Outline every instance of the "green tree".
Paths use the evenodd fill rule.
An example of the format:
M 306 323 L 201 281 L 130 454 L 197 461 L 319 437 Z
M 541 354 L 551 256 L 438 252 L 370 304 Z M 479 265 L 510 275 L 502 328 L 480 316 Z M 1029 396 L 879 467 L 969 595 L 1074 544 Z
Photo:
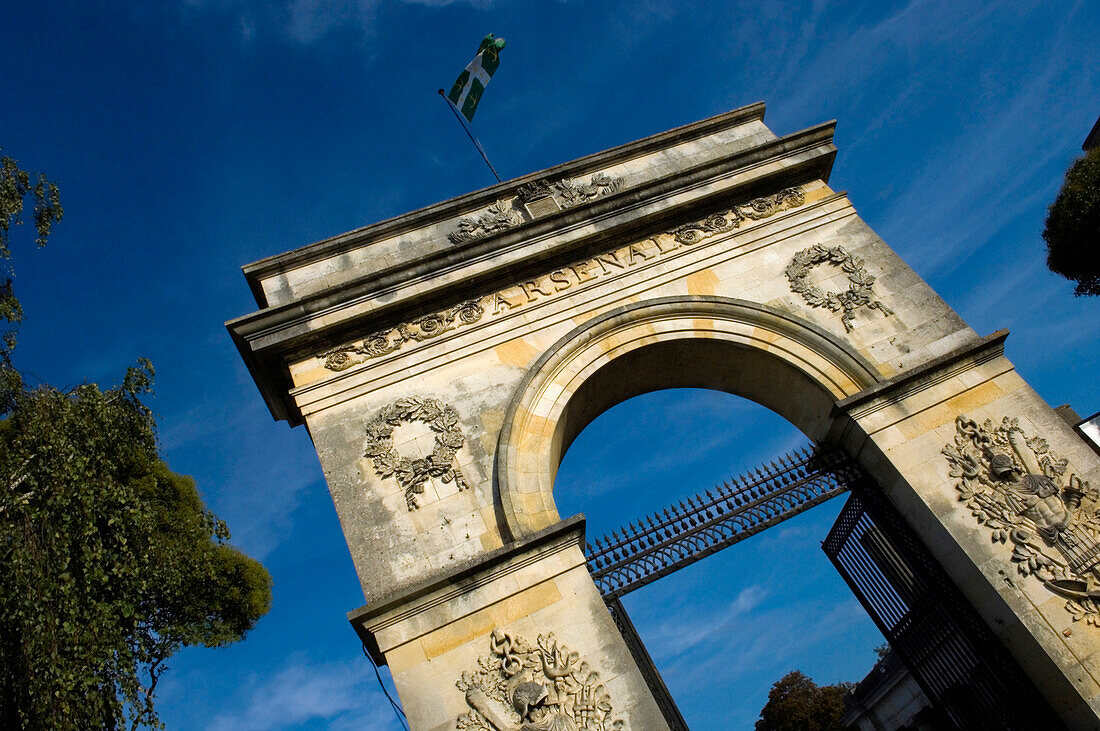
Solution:
M 169 657 L 185 645 L 219 646 L 239 640 L 270 607 L 270 577 L 262 565 L 229 545 L 227 526 L 204 506 L 191 479 L 172 472 L 159 457 L 154 416 L 142 400 L 150 391 L 154 371 L 147 360 L 130 369 L 119 386 L 106 390 L 88 382 L 65 392 L 46 386 L 29 387 L 10 363 L 12 338 L 7 343 L 0 369 L 5 391 L 0 410 L 0 577 L 0 724 L 5 728 L 83 729 L 160 726 L 154 707 L 155 689 Z M 31 191 L 15 164 L 3 159 L 4 252 L 9 225 L 23 209 L 8 196 L 26 196 Z M 61 218 L 56 188 L 41 179 L 48 209 L 45 227 L 38 225 L 40 245 L 49 233 L 48 221 Z M 22 317 L 17 301 L 1 315 L 14 327 Z
M 758 731 L 840 731 L 844 728 L 840 722 L 846 710 L 844 697 L 853 684 L 847 683 L 818 687 L 811 678 L 796 670 L 786 675 L 772 686 L 766 703 L 755 726 Z
M 9 243 L 12 225 L 18 226 L 23 223 L 24 201 L 28 196 L 34 199 L 33 219 L 37 234 L 36 242 L 39 247 L 45 246 L 53 223 L 61 221 L 63 213 L 58 187 L 41 173 L 31 174 L 20 169 L 17 161 L 7 156 L 0 156 L 0 263 L 0 316 L 13 326 L 4 332 L 0 346 L 0 355 L 6 365 L 10 365 L 10 352 L 15 344 L 15 327 L 23 318 L 23 311 L 14 293 L 10 261 L 11 252 Z
M 1050 206 L 1043 235 L 1048 251 L 1047 263 L 1050 270 L 1076 282 L 1075 295 L 1100 295 L 1100 147 L 1095 147 L 1077 161 L 1067 171 L 1063 185 L 1054 203 Z

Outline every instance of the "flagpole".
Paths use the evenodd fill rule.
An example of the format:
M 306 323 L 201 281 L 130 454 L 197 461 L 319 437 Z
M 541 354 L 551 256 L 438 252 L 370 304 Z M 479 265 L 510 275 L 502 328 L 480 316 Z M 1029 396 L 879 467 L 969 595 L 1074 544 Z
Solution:
M 443 89 L 438 89 L 438 93 L 451 110 L 486 163 L 496 179 L 498 183 L 502 182 L 500 177 L 488 158 L 480 143 L 466 124 L 456 107 L 446 96 Z

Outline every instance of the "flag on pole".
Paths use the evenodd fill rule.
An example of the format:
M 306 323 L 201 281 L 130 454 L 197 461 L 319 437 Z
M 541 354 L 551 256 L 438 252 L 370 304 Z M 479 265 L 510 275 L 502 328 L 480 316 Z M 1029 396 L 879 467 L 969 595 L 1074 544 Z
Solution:
M 459 109 L 467 121 L 471 122 L 485 88 L 499 65 L 499 52 L 505 47 L 505 38 L 494 38 L 493 34 L 488 34 L 481 43 L 474 58 L 459 75 L 447 97 L 454 106 Z

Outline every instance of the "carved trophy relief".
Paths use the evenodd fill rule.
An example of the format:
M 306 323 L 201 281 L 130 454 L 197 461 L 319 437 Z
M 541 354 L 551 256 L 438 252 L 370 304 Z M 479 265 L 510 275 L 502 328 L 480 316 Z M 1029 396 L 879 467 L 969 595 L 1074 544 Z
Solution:
M 363 456 L 372 460 L 376 475 L 384 479 L 394 477 L 404 490 L 407 506 L 410 511 L 418 508 L 417 496 L 424 493 L 424 484 L 431 478 L 439 478 L 445 483 L 454 482 L 460 491 L 469 487 L 456 463 L 456 452 L 464 445 L 464 437 L 459 427 L 459 417 L 455 408 L 436 399 L 411 396 L 399 399 L 382 409 L 367 425 L 366 447 Z M 418 421 L 428 426 L 435 435 L 434 450 L 428 457 L 412 459 L 398 453 L 393 442 L 393 432 L 399 425 Z
M 879 310 L 885 316 L 893 315 L 893 311 L 874 298 L 873 286 L 876 278 L 868 273 L 861 258 L 855 256 L 840 246 L 828 247 L 818 244 L 798 252 L 786 268 L 784 273 L 789 281 L 792 291 L 800 295 L 811 307 L 823 307 L 835 313 L 839 312 L 846 331 L 850 332 L 856 310 L 862 307 Z M 823 264 L 838 266 L 848 276 L 849 288 L 842 292 L 824 292 L 821 288 L 809 283 L 808 277 L 812 269 Z
M 552 183 L 545 180 L 536 180 L 523 184 L 516 189 L 515 200 L 524 205 L 533 216 L 543 215 L 589 202 L 619 190 L 623 184 L 623 178 L 597 173 L 587 183 L 565 178 Z M 460 218 L 455 231 L 447 235 L 452 244 L 461 244 L 488 236 L 514 227 L 524 222 L 524 218 L 516 207 L 512 199 L 505 199 L 492 204 L 480 215 Z M 549 204 L 539 206 L 540 202 Z
M 598 173 L 592 176 L 589 183 L 578 182 L 567 178 L 549 185 L 553 196 L 563 210 L 585 203 L 616 191 L 623 185 L 623 177 L 611 177 L 602 173 Z
M 1037 578 L 1052 592 L 1067 599 L 1066 609 L 1075 621 L 1085 619 L 1088 624 L 1100 627 L 1100 518 L 1097 513 L 1098 492 L 1074 474 L 1066 476 L 1068 461 L 1051 451 L 1047 442 L 1039 436 L 1027 437 L 1016 420 L 1005 417 L 999 425 L 988 419 L 982 424 L 961 415 L 956 420 L 956 439 L 941 450 L 951 467 L 951 476 L 959 480 L 955 488 L 977 522 L 990 530 L 993 542 L 1012 546 L 1011 560 L 1016 563 L 1020 574 Z
M 459 220 L 456 230 L 448 235 L 449 240 L 455 244 L 465 243 L 502 231 L 509 229 L 523 222 L 523 216 L 515 209 L 511 200 L 501 200 L 489 206 L 482 215 L 475 217 L 464 217 Z
M 494 629 L 490 637 L 490 654 L 479 659 L 477 671 L 463 673 L 455 685 L 464 693 L 470 711 L 457 718 L 456 728 L 461 730 L 494 731 L 621 731 L 624 722 L 614 718 L 610 696 L 598 676 L 578 654 L 558 642 L 552 633 L 546 636 L 539 635 L 534 646 L 523 639 Z
M 523 184 L 516 189 L 516 195 L 521 203 L 527 204 L 553 196 L 553 192 L 548 181 L 541 179 Z

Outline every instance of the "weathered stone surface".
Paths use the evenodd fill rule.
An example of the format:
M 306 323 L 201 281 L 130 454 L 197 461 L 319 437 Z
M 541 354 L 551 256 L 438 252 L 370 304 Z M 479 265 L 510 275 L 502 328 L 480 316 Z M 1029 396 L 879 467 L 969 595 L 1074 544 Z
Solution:
M 455 199 L 245 267 L 261 310 L 228 325 L 274 415 L 310 428 L 368 604 L 352 620 L 379 660 L 389 663 L 414 729 L 454 728 L 467 713 L 472 728 L 498 711 L 504 724 L 561 714 L 560 694 L 530 667 L 519 707 L 455 684 L 490 652 L 501 662 L 502 636 L 531 648 L 550 635 L 593 668 L 614 712 L 602 719 L 632 728 L 662 728 L 660 715 L 583 566 L 576 523 L 560 522 L 552 491 L 559 457 L 584 426 L 614 403 L 655 388 L 688 386 L 720 389 L 750 398 L 780 413 L 813 439 L 841 444 L 874 478 L 1070 727 L 1096 727 L 1100 700 L 1100 632 L 1041 581 L 1020 574 L 1011 541 L 992 540 L 956 487 L 960 479 L 941 451 L 957 437 L 958 417 L 1000 425 L 1006 417 L 1029 437 L 1040 436 L 1077 484 L 1100 485 L 1098 456 L 1017 375 L 1003 353 L 1004 333 L 981 339 L 860 219 L 845 196 L 827 187 L 834 153 L 831 124 L 778 139 L 763 125 L 759 104 Z M 508 225 L 478 224 L 497 201 L 508 201 Z M 1035 523 L 1029 507 L 1014 516 Z

